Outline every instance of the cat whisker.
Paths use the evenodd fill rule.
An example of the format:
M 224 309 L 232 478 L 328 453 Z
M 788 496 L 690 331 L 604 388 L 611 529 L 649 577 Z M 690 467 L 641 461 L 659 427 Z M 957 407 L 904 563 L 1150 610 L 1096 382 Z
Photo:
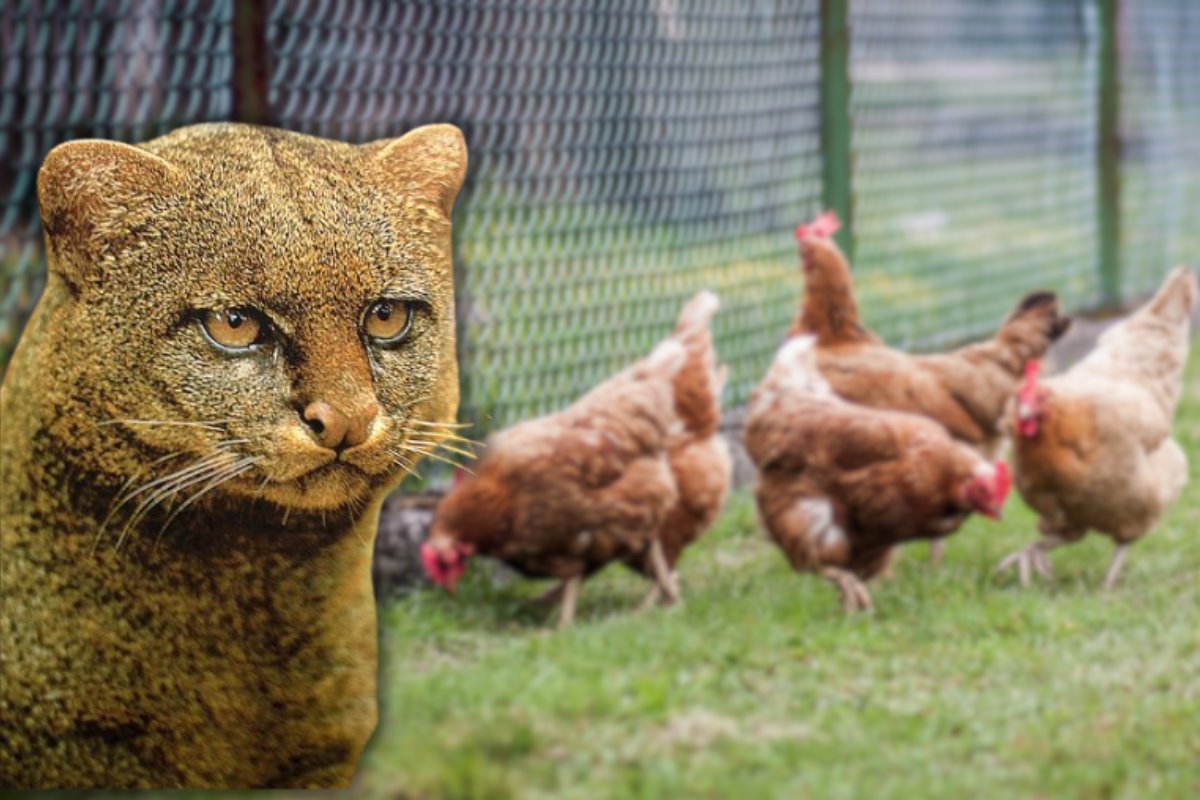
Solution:
M 478 456 L 473 452 L 444 442 L 435 442 L 421 439 L 411 438 L 407 442 L 415 446 L 422 447 L 429 449 L 441 449 L 467 458 L 474 459 Z
M 176 518 L 187 508 L 192 505 L 203 496 L 220 485 L 229 481 L 250 470 L 262 458 L 256 457 L 248 457 L 232 464 L 217 472 L 206 485 L 189 497 L 172 512 L 160 529 L 156 537 L 155 543 L 156 547 L 167 529 Z
M 409 435 L 405 441 L 414 445 L 427 447 L 434 449 L 443 449 L 473 458 L 475 455 L 474 451 L 463 448 L 453 441 L 440 438 L 429 438 L 418 435 Z
M 224 453 L 202 459 L 199 463 L 148 484 L 129 497 L 125 502 L 153 487 L 158 486 L 138 506 L 127 521 L 114 547 L 119 550 L 129 533 L 144 517 L 165 500 L 190 487 L 211 478 L 213 473 L 227 467 L 235 457 L 230 454 Z
M 115 494 L 114 498 L 94 540 L 91 552 L 93 556 L 103 537 L 104 531 L 119 507 L 126 492 L 130 490 L 134 483 L 148 471 L 165 462 L 183 455 L 183 451 L 177 451 L 156 459 L 146 466 L 136 471 L 120 488 Z
M 474 423 L 445 422 L 443 421 L 418 419 L 409 420 L 410 424 L 426 427 L 433 427 L 451 430 L 456 430 L 474 427 Z
M 397 463 L 405 473 L 406 475 L 416 477 L 419 481 L 422 477 L 416 468 L 415 462 L 405 457 L 405 455 L 398 450 L 390 449 L 387 452 Z
M 431 450 L 415 447 L 410 444 L 402 445 L 407 452 L 418 454 L 423 457 L 429 458 L 435 460 L 466 472 L 473 475 L 473 471 L 468 467 L 455 461 L 452 459 L 438 454 Z
M 465 456 L 475 456 L 474 450 L 467 450 L 462 447 L 463 441 L 459 439 L 452 439 L 448 437 L 438 437 L 437 433 L 424 432 L 407 437 L 409 441 L 420 441 L 425 444 L 460 453 Z M 478 441 L 470 441 L 467 446 L 479 446 Z M 432 436 L 437 438 L 427 438 Z
M 232 420 L 205 420 L 199 421 L 128 419 L 112 419 L 97 422 L 97 426 L 122 425 L 135 426 L 139 425 L 152 426 L 171 426 L 194 427 L 221 432 L 225 431 L 222 426 L 228 425 Z
M 125 492 L 113 501 L 113 506 L 100 527 L 99 538 L 120 509 L 137 497 L 163 484 L 185 476 L 190 475 L 214 465 L 220 460 L 232 457 L 232 455 L 219 453 L 208 456 L 190 464 L 181 469 L 162 477 L 152 480 L 131 492 Z M 157 460 L 149 466 L 152 467 L 167 460 L 167 456 Z M 179 454 L 172 454 L 173 457 Z
M 466 427 L 473 427 L 468 423 L 443 423 L 418 419 L 409 421 L 415 428 L 419 428 L 420 434 L 435 434 L 447 440 L 473 446 L 478 446 L 484 443 L 460 434 L 456 431 Z

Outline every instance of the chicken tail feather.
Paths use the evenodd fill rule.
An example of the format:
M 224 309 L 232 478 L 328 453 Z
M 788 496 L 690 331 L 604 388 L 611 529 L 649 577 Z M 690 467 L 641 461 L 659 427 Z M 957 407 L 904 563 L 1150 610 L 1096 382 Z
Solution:
M 1154 297 L 1144 308 L 1144 313 L 1160 317 L 1169 323 L 1186 324 L 1196 304 L 1198 292 L 1199 294 L 1196 275 L 1189 267 L 1182 266 L 1175 269 L 1164 282 Z
M 1034 291 L 1023 297 L 1007 318 L 993 340 L 1002 347 L 1011 348 L 1016 354 L 1018 364 L 1022 365 L 1030 359 L 1040 359 L 1054 342 L 1058 340 L 1071 326 L 1071 318 L 1062 314 L 1059 298 L 1055 293 L 1047 291 Z

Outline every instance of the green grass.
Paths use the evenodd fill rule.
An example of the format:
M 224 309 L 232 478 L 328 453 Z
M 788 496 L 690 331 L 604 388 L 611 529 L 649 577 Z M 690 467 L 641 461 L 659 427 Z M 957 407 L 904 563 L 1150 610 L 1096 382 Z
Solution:
M 1200 491 L 1193 485 L 1155 532 L 1134 549 L 1119 587 L 1107 596 L 1098 590 L 1112 545 L 1097 535 L 1053 554 L 1055 580 L 1026 590 L 990 574 L 997 560 L 1033 537 L 1034 516 L 1014 497 L 1001 524 L 975 519 L 947 543 L 947 563 L 935 570 L 923 545 L 906 548 L 892 578 L 874 586 L 875 615 L 844 618 L 832 588 L 813 576 L 793 573 L 757 529 L 753 506 L 746 493 L 736 493 L 716 527 L 682 562 L 684 609 L 632 614 L 646 587 L 642 580 L 615 567 L 584 586 L 576 628 L 560 634 L 548 631 L 553 615 L 525 603 L 545 585 L 522 580 L 497 586 L 476 566 L 456 597 L 424 590 L 382 606 L 381 723 L 362 765 L 358 788 L 371 795 L 471 798 L 534 797 L 1200 797 Z M 1195 462 L 1200 462 L 1200 363 L 1194 363 L 1176 431 Z

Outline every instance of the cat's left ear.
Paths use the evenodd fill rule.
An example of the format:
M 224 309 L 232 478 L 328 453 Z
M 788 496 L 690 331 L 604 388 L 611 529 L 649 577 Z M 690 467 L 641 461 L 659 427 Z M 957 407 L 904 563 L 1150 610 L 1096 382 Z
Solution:
M 383 179 L 408 196 L 435 204 L 449 220 L 456 199 L 466 175 L 468 159 L 466 144 L 462 132 L 455 126 L 448 124 L 434 124 L 417 128 L 396 139 L 378 141 L 363 146 L 372 153 L 375 167 Z

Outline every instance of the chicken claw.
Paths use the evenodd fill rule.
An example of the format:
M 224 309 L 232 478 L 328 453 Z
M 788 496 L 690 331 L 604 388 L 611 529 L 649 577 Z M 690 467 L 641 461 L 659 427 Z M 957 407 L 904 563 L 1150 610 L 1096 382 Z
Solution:
M 642 605 L 643 609 L 648 608 L 660 595 L 665 597 L 665 602 L 669 605 L 683 603 L 679 591 L 677 573 L 672 572 L 666 560 L 660 540 L 656 539 L 651 544 L 649 555 L 655 576 L 655 585 Z
M 1031 572 L 1035 573 L 1045 580 L 1050 580 L 1052 576 L 1051 563 L 1047 555 L 1048 551 L 1066 543 L 1063 539 L 1052 536 L 1047 536 L 1009 555 L 1000 562 L 994 572 L 998 575 L 1004 573 L 1015 565 L 1018 570 L 1019 579 L 1021 587 L 1029 587 Z
M 872 599 L 865 585 L 859 578 L 849 571 L 834 567 L 825 567 L 820 570 L 821 575 L 832 583 L 838 589 L 841 596 L 843 608 L 847 615 L 862 611 L 867 612 L 874 610 Z

